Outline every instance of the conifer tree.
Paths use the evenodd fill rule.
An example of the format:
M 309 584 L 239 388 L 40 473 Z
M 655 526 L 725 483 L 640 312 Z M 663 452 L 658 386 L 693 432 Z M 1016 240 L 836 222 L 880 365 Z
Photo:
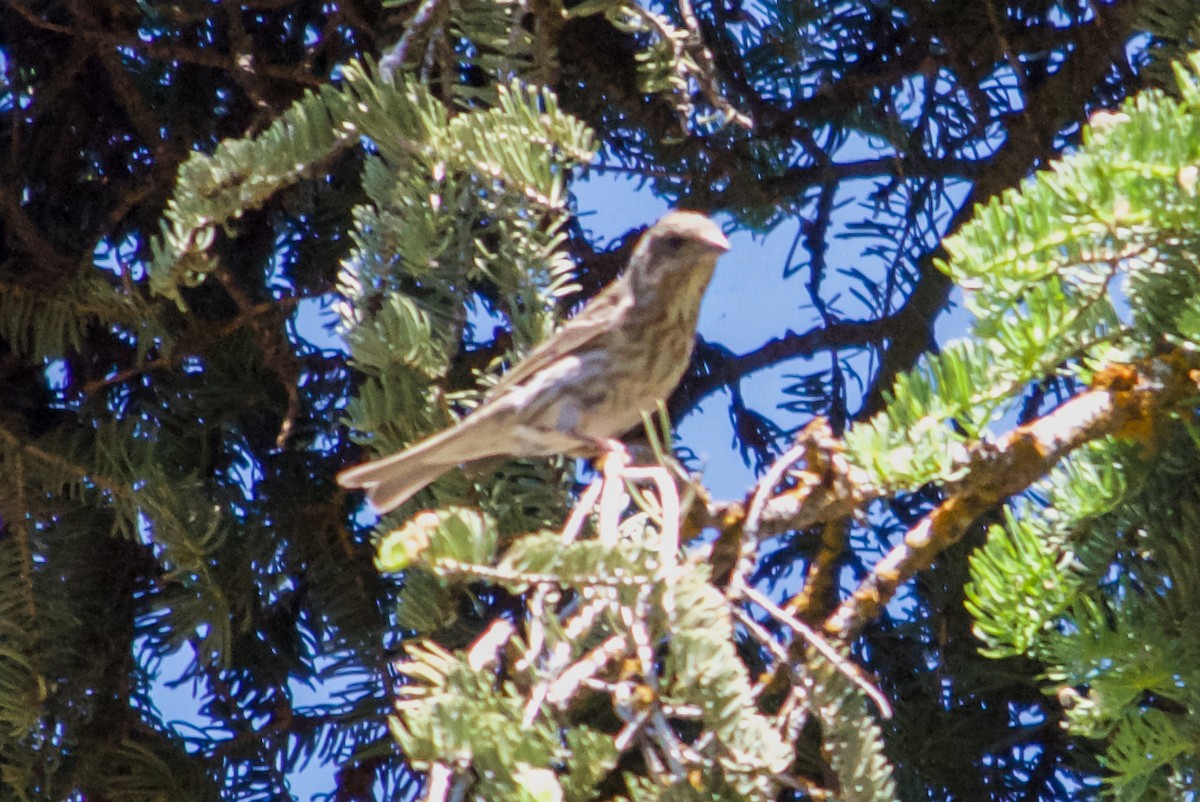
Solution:
M 1200 146 L 1200 60 L 1193 56 L 1197 11 L 1184 2 L 844 3 L 542 3 L 490 0 L 318 4 L 306 2 L 38 4 L 0 3 L 0 137 L 0 668 L 0 788 L 8 799 L 285 799 L 301 766 L 326 766 L 339 798 L 524 799 L 1182 799 L 1197 780 L 1194 480 L 1200 291 L 1194 246 Z M 808 317 L 746 353 L 701 339 L 691 371 L 663 413 L 647 422 L 652 464 L 583 471 L 568 458 L 513 461 L 449 475 L 379 522 L 331 481 L 340 467 L 399 448 L 469 412 L 504 371 L 624 265 L 635 235 L 600 249 L 574 204 L 576 181 L 600 169 L 625 171 L 672 204 L 717 213 L 732 231 L 799 231 L 784 271 Z M 668 422 L 724 396 L 739 449 L 760 480 L 744 499 L 717 499 Z M 180 666 L 199 713 L 185 724 L 159 706 L 165 661 Z M 936 343 L 932 324 L 958 287 L 973 323 L 962 339 Z M 343 348 L 314 346 L 301 319 L 320 304 L 333 308 Z M 746 392 L 751 377 L 774 382 L 768 407 Z M 844 239 L 861 244 L 862 263 L 842 263 Z

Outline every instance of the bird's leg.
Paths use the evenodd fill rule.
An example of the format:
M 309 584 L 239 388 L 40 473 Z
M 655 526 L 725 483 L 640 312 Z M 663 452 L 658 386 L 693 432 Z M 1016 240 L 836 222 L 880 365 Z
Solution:
M 592 438 L 604 449 L 597 462 L 603 477 L 601 481 L 602 490 L 600 498 L 600 542 L 613 546 L 619 539 L 618 526 L 625 488 L 624 483 L 624 471 L 631 463 L 631 458 L 623 443 L 612 438 Z

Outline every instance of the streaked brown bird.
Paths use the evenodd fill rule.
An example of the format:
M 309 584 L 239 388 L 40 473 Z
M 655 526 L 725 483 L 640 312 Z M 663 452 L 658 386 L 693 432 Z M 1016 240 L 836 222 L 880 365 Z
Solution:
M 398 453 L 347 469 L 336 477 L 343 488 L 366 488 L 370 502 L 382 513 L 394 509 L 449 470 L 464 463 L 501 456 L 530 457 L 562 453 L 587 454 L 602 450 L 641 421 L 641 415 L 671 393 L 689 367 L 700 305 L 719 256 L 729 248 L 728 241 L 714 221 L 696 212 L 674 211 L 664 216 L 641 236 L 624 274 L 599 293 L 558 331 L 507 372 L 475 411 L 454 425 Z

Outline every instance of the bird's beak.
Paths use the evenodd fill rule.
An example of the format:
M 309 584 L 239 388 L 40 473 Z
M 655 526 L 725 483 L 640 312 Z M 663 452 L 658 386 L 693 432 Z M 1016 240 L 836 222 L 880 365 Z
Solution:
M 707 232 L 701 237 L 701 241 L 720 251 L 724 252 L 730 250 L 731 246 L 726 236 L 714 225 L 711 231 Z

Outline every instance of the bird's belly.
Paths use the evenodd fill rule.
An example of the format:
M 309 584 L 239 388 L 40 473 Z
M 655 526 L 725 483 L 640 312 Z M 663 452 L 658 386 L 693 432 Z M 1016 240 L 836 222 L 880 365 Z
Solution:
M 574 430 L 593 438 L 606 438 L 619 437 L 642 423 L 642 413 L 652 411 L 659 400 L 665 400 L 678 382 L 682 371 L 665 371 L 657 366 L 642 366 L 642 370 L 630 371 L 623 360 L 613 360 L 610 353 L 597 356 L 598 365 L 589 368 L 586 358 L 581 366 L 580 379 L 575 391 L 575 406 L 579 412 L 568 409 L 563 410 L 566 416 L 577 415 L 577 420 L 560 420 L 560 424 L 573 426 Z
M 510 392 L 506 400 L 514 406 L 517 420 L 518 453 L 524 457 L 579 450 L 580 438 L 603 439 L 618 437 L 640 424 L 642 413 L 653 409 L 657 401 L 666 397 L 677 383 L 683 367 L 665 371 L 660 365 L 651 365 L 649 370 L 631 374 L 621 359 L 614 359 L 611 351 L 598 349 L 562 358 Z

